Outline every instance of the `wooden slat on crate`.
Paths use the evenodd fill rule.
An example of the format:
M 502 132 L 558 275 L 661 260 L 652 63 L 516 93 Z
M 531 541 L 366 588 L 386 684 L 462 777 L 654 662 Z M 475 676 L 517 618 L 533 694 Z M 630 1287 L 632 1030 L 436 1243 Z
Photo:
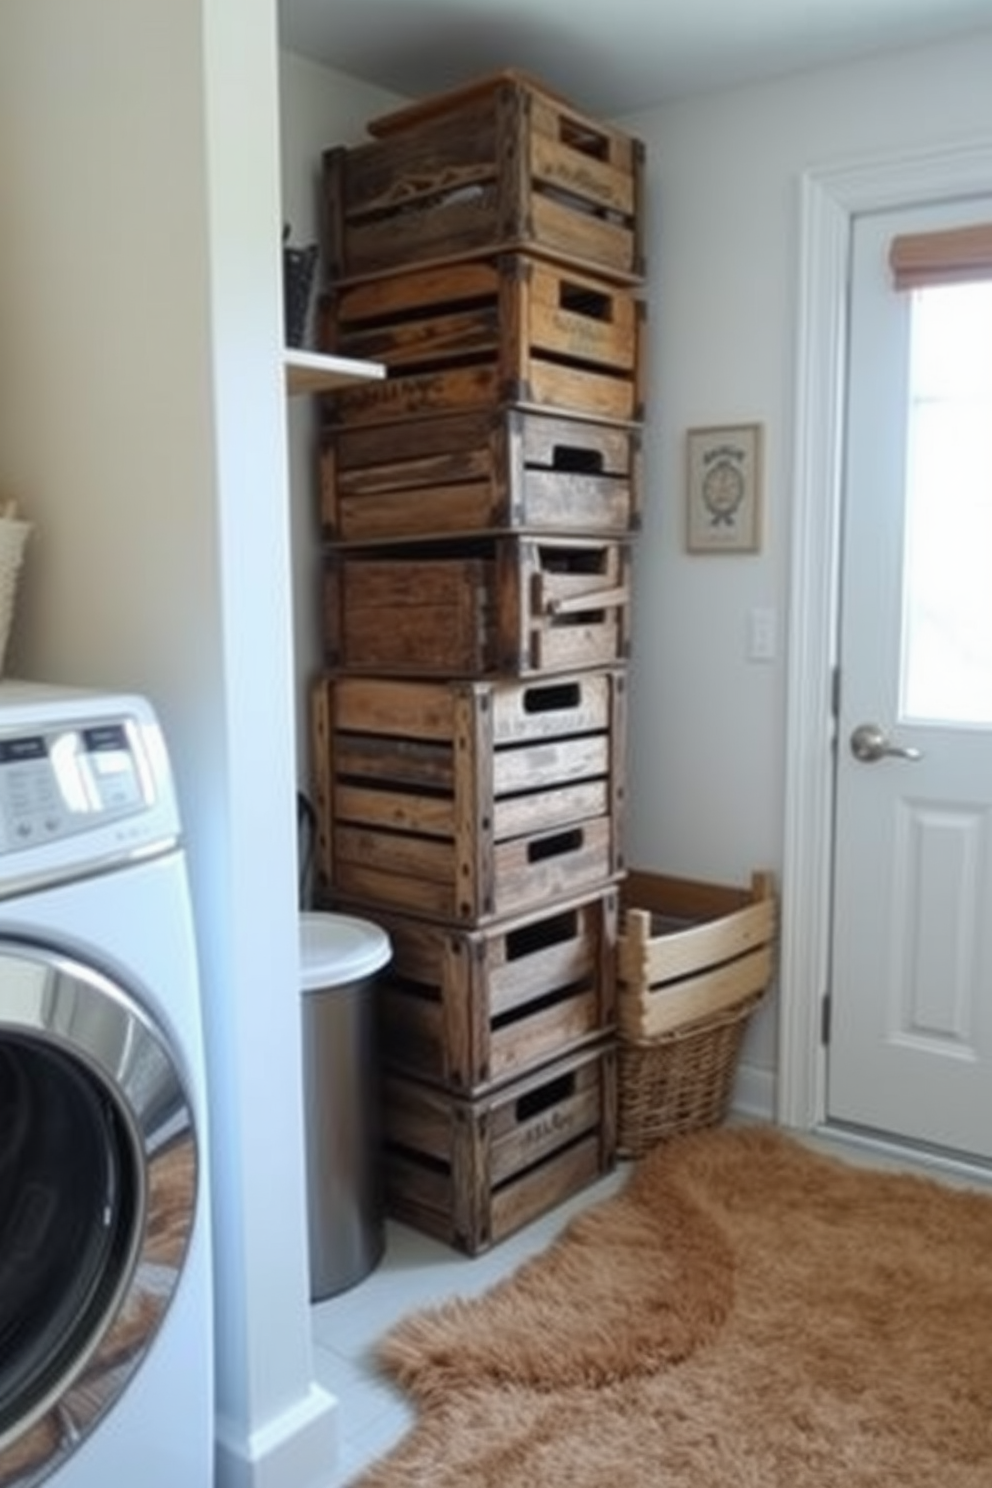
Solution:
M 321 299 L 318 331 L 322 350 L 386 365 L 385 381 L 344 388 L 323 400 L 328 420 L 338 425 L 381 424 L 451 412 L 517 406 L 597 421 L 629 424 L 643 419 L 643 302 L 630 290 L 524 255 L 508 254 L 431 269 L 411 269 L 373 282 L 341 286 Z
M 744 1002 L 769 986 L 774 967 L 773 947 L 777 931 L 777 902 L 770 873 L 755 873 L 750 891 L 632 871 L 622 889 L 623 912 L 618 946 L 619 1024 L 622 1036 L 634 1040 L 649 1039 Z
M 512 917 L 478 930 L 434 924 L 374 907 L 376 922 L 389 934 L 393 958 L 377 980 L 381 1053 L 387 1067 L 472 1098 L 574 1048 L 612 1033 L 615 1019 L 617 889 L 612 886 L 578 900 Z M 331 895 L 330 903 L 336 909 L 362 914 L 370 907 Z
M 322 433 L 320 470 L 323 532 L 334 543 L 368 543 L 514 531 L 566 535 L 624 535 L 640 526 L 641 443 L 640 430 L 513 409 L 459 414 L 366 427 L 327 428 Z
M 616 1145 L 616 1098 L 615 1049 L 612 1041 L 564 1056 L 480 1099 L 469 1101 L 388 1071 L 383 1080 L 384 1163 L 387 1209 L 394 1216 L 472 1254 L 479 1253 L 613 1167 Z
M 527 248 L 627 283 L 645 274 L 641 214 L 644 148 L 641 142 L 589 116 L 533 78 L 505 72 L 411 106 L 369 124 L 373 142 L 327 150 L 323 158 L 325 212 L 330 274 L 338 281 L 373 276 L 413 262 L 446 262 L 496 250 Z
M 352 673 L 448 677 L 530 676 L 615 665 L 629 655 L 630 542 L 584 538 L 527 538 L 511 535 L 440 543 L 330 550 L 324 560 L 324 656 L 329 669 Z
M 614 669 L 527 683 L 512 680 L 437 682 L 342 676 L 320 678 L 312 692 L 314 795 L 318 815 L 317 868 L 321 891 L 453 924 L 476 924 L 570 898 L 621 873 L 626 697 L 624 672 Z

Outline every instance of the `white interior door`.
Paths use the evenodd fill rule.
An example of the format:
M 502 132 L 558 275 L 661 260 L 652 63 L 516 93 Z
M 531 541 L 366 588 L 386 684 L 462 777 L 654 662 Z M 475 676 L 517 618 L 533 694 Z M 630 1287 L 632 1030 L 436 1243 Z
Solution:
M 894 291 L 887 256 L 893 235 L 992 220 L 992 200 L 865 216 L 854 223 L 847 430 L 841 571 L 834 886 L 827 1083 L 827 1118 L 992 1160 L 992 285 L 984 285 L 959 312 L 960 288 L 916 294 Z

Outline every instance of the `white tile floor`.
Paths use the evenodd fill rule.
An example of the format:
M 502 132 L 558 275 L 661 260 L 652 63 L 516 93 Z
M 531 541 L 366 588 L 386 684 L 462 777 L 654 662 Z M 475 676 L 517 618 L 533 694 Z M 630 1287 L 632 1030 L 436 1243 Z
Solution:
M 339 1467 L 326 1488 L 342 1488 L 374 1459 L 388 1451 L 412 1423 L 413 1413 L 402 1395 L 375 1369 L 374 1344 L 399 1317 L 453 1296 L 478 1294 L 514 1269 L 529 1256 L 546 1247 L 574 1214 L 615 1192 L 626 1179 L 631 1165 L 621 1162 L 615 1171 L 477 1258 L 469 1258 L 398 1223 L 387 1221 L 385 1255 L 379 1266 L 357 1286 L 312 1308 L 312 1318 L 316 1375 L 320 1384 L 338 1399 Z
M 630 1163 L 623 1163 L 611 1174 L 478 1258 L 470 1259 L 397 1223 L 387 1223 L 385 1257 L 369 1277 L 343 1294 L 313 1307 L 312 1316 L 316 1374 L 320 1383 L 338 1399 L 338 1468 L 326 1488 L 344 1488 L 362 1469 L 393 1446 L 413 1422 L 413 1412 L 402 1395 L 375 1368 L 374 1343 L 402 1316 L 453 1296 L 477 1294 L 516 1268 L 524 1259 L 547 1246 L 575 1213 L 618 1190 L 629 1174 Z M 825 1153 L 882 1168 L 920 1167 L 896 1149 L 884 1150 L 837 1134 L 807 1139 Z M 992 1174 L 984 1179 L 970 1170 L 955 1172 L 924 1170 L 952 1181 L 992 1183 Z

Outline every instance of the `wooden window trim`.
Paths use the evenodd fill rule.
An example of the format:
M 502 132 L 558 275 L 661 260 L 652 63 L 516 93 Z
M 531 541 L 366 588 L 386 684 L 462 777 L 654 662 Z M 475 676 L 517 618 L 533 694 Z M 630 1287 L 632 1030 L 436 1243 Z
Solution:
M 906 290 L 973 281 L 992 279 L 992 223 L 983 223 L 951 230 L 899 236 L 892 241 L 889 258 L 896 290 Z

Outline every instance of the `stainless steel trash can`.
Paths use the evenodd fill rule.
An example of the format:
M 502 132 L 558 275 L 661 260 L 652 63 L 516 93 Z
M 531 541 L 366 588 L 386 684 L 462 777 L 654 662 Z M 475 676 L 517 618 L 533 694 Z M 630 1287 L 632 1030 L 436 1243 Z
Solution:
M 379 1128 L 374 976 L 391 958 L 391 946 L 387 932 L 370 922 L 347 915 L 315 912 L 300 915 L 303 1069 L 306 1137 L 308 1222 L 311 1295 L 314 1302 L 335 1295 L 362 1280 L 380 1261 L 384 1247 L 384 1217 L 379 1170 Z

